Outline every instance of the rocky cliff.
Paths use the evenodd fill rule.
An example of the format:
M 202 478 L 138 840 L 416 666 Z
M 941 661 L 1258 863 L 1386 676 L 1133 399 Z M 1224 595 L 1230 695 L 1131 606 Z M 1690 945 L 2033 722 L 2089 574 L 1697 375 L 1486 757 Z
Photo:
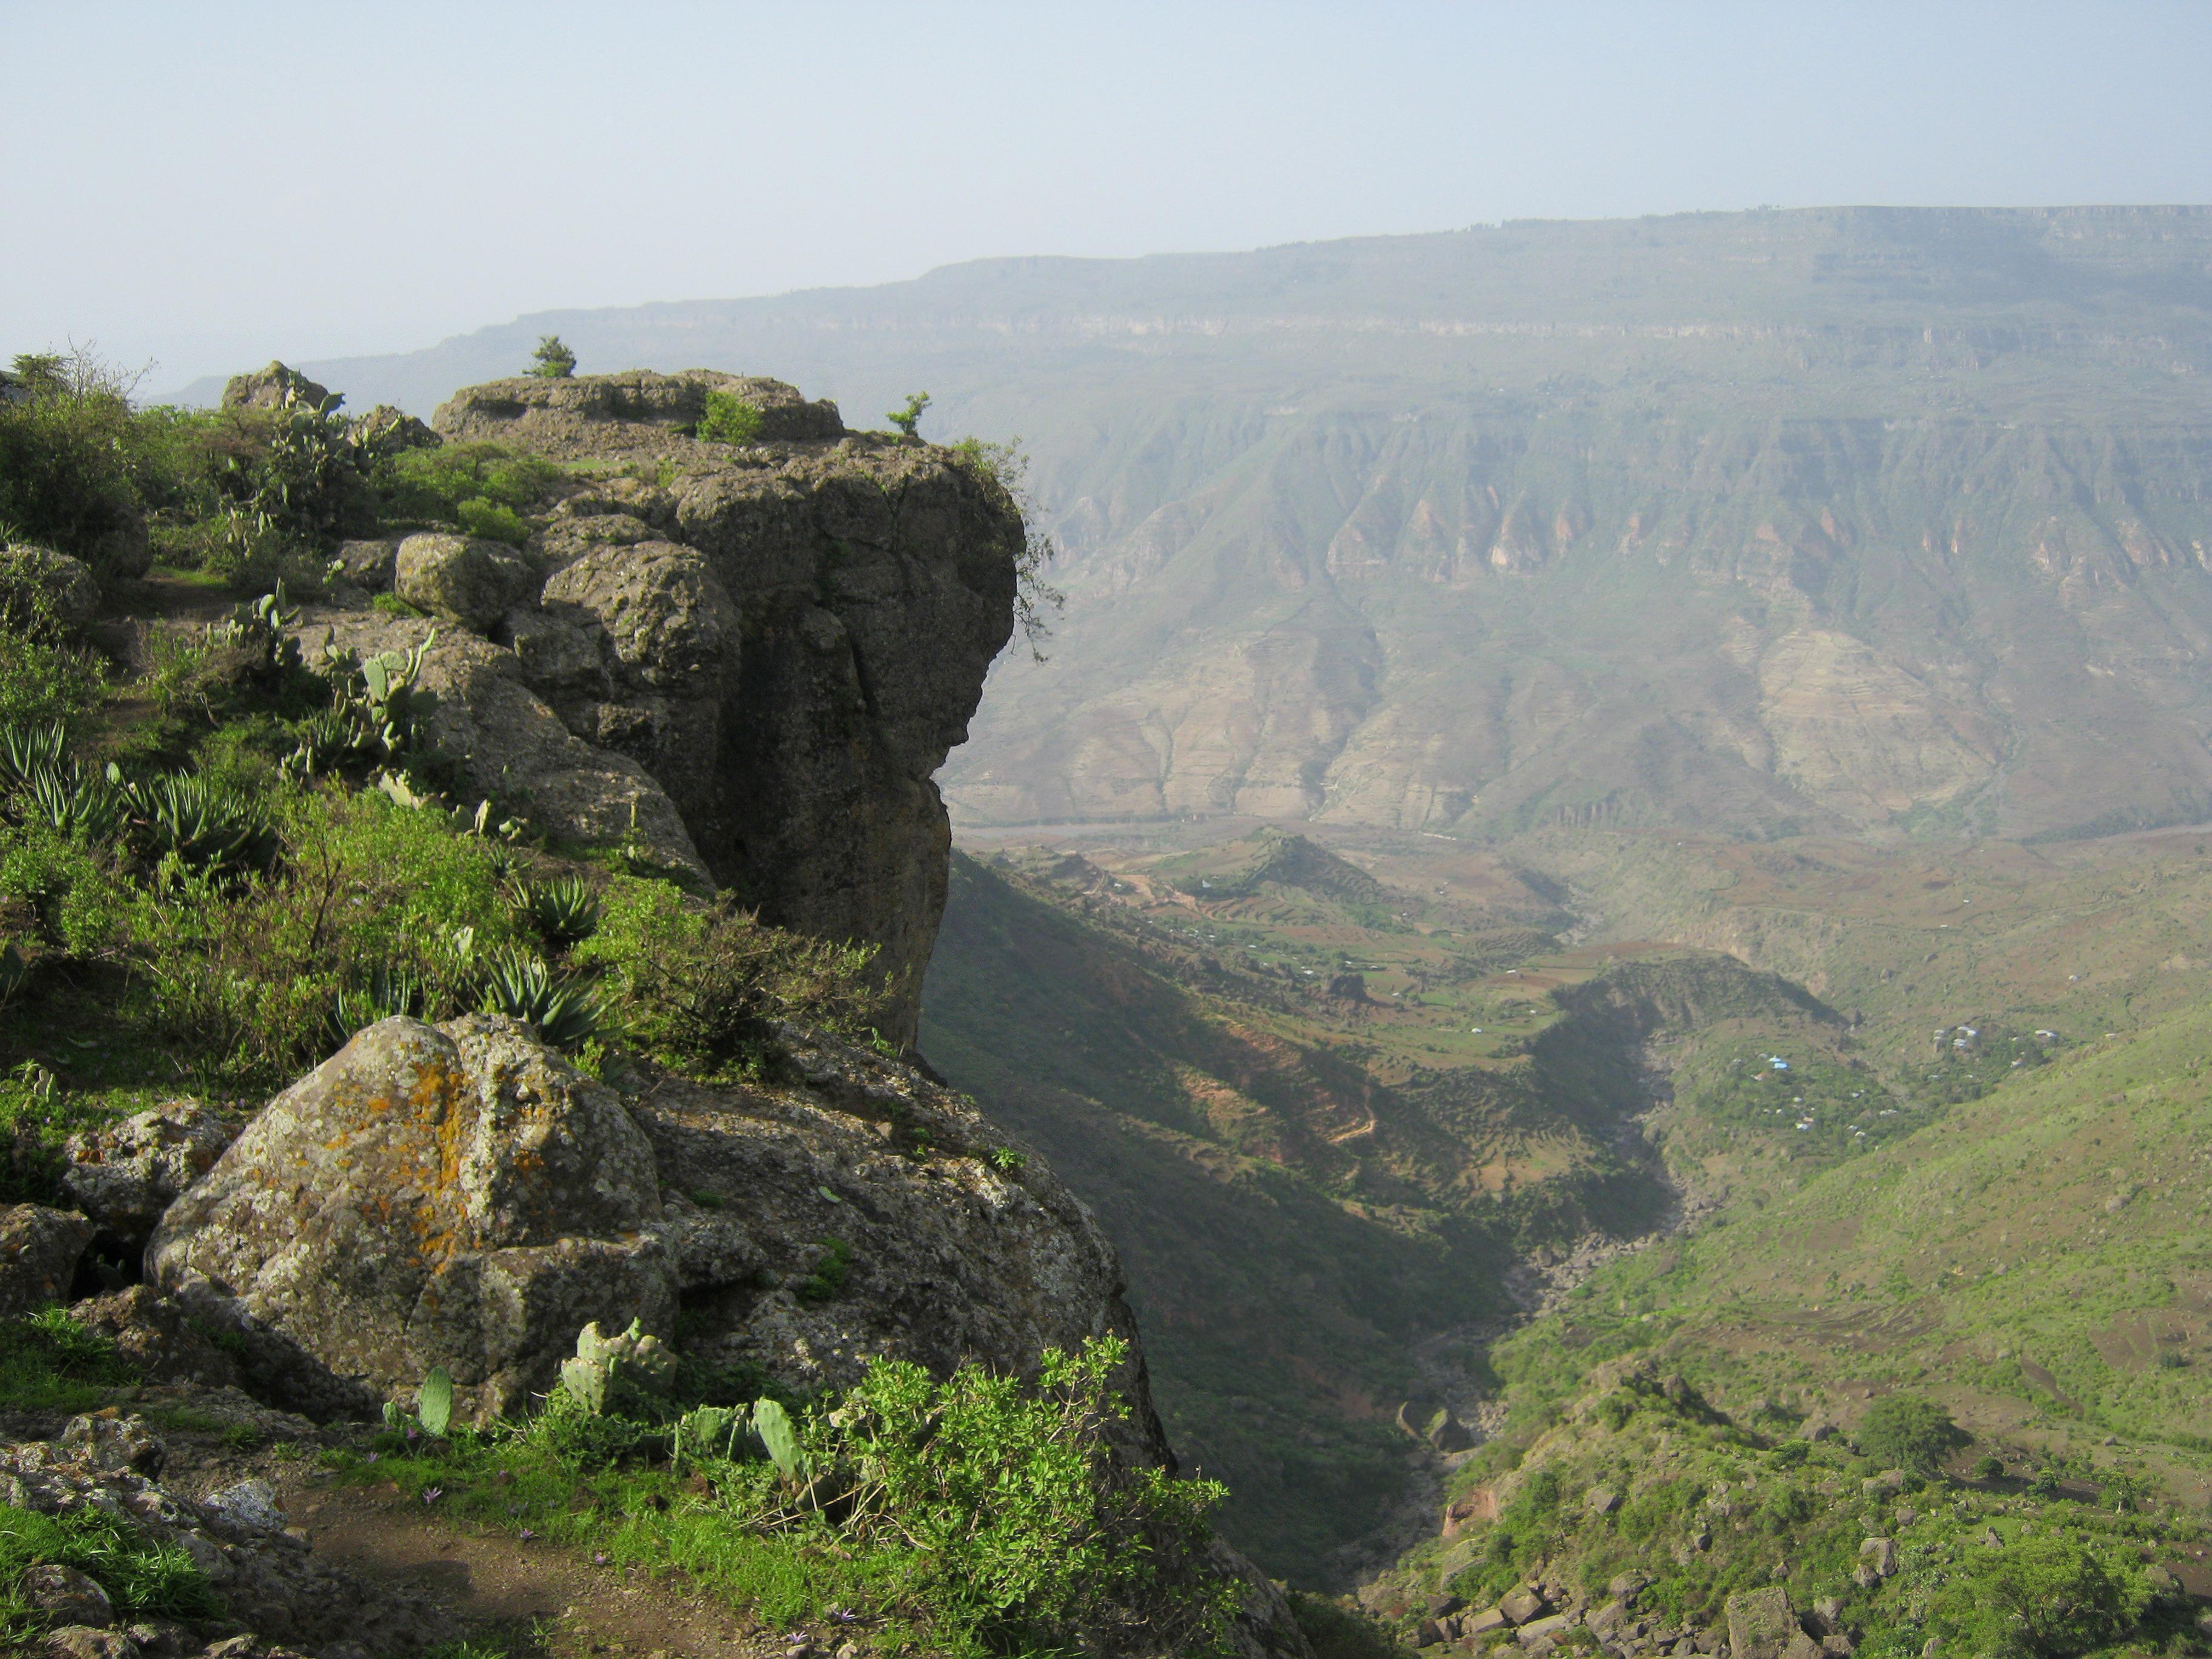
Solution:
M 343 562 L 361 592 L 307 616 L 301 634 L 366 653 L 419 643 L 437 626 L 426 682 L 441 698 L 429 736 L 468 783 L 562 839 L 606 843 L 633 836 L 661 860 L 731 892 L 771 923 L 833 939 L 872 942 L 898 993 L 888 1036 L 912 1039 L 919 983 L 943 905 L 950 830 L 932 775 L 964 736 L 988 666 L 1008 640 L 1022 520 L 1006 493 L 945 448 L 843 430 L 835 407 L 758 377 L 637 373 L 562 380 L 516 380 L 464 390 L 438 410 L 435 425 L 457 442 L 491 441 L 558 459 L 567 470 L 523 549 L 442 534 L 349 545 Z M 691 436 L 711 392 L 740 399 L 757 417 L 750 442 L 706 442 Z M 419 623 L 368 606 L 368 591 L 388 586 L 432 619 Z

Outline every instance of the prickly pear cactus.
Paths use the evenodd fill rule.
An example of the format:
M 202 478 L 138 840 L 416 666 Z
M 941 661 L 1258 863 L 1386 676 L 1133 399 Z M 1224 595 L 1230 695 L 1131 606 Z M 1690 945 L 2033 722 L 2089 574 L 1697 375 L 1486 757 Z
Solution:
M 625 1387 L 654 1392 L 665 1381 L 674 1366 L 674 1356 L 634 1320 L 626 1331 L 609 1338 L 595 1321 L 585 1326 L 578 1336 L 576 1356 L 562 1363 L 561 1387 L 572 1401 L 594 1416 L 606 1413 Z

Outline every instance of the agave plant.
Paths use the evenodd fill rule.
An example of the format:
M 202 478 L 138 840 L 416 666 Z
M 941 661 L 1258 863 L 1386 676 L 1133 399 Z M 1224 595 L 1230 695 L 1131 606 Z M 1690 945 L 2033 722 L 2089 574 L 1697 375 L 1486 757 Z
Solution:
M 349 708 L 322 709 L 301 720 L 295 726 L 295 748 L 280 764 L 285 776 L 296 781 L 325 774 L 368 745 L 371 735 L 366 726 Z
M 556 980 L 542 957 L 512 946 L 502 946 L 492 952 L 487 960 L 480 1006 L 482 1012 L 507 1015 L 536 1026 L 545 1041 L 559 1047 L 570 1047 L 588 1039 L 599 1028 L 601 1012 L 589 987 L 570 979 Z
M 60 766 L 66 742 L 65 728 L 60 721 L 43 725 L 12 723 L 0 728 L 0 767 L 3 767 L 9 777 L 19 784 L 30 785 L 40 772 Z
M 94 844 L 111 840 L 122 824 L 125 804 L 116 787 L 102 775 L 85 772 L 73 763 L 65 769 L 59 764 L 41 765 L 29 778 L 30 793 L 40 815 L 58 832 Z
M 567 875 L 544 881 L 521 883 L 515 893 L 516 907 L 551 948 L 561 951 L 589 937 L 597 928 L 600 916 L 600 904 L 590 885 L 576 875 Z
M 386 1018 L 401 1015 L 417 1016 L 428 1012 L 432 988 L 412 965 L 380 964 L 366 984 L 340 989 L 330 1018 L 334 1036 L 341 1044 L 360 1031 Z
M 259 862 L 270 844 L 267 826 L 258 806 L 240 792 L 197 774 L 162 774 L 144 781 L 128 780 L 112 763 L 106 775 L 155 861 L 171 854 L 187 869 L 207 873 Z

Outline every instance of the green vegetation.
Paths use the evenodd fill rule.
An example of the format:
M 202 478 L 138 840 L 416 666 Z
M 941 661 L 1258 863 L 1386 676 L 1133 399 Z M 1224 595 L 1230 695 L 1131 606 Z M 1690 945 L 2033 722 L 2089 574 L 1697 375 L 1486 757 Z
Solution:
M 29 395 L 0 403 L 0 542 L 39 543 L 84 559 L 103 577 L 125 568 L 149 545 L 160 565 L 261 588 L 281 578 L 307 592 L 322 580 L 324 562 L 340 538 L 421 527 L 447 527 L 520 544 L 532 532 L 529 514 L 562 472 L 550 463 L 483 443 L 416 448 L 400 424 L 347 418 L 335 396 L 312 404 L 293 386 L 278 408 L 191 411 L 132 406 L 131 380 L 86 351 L 64 358 L 18 359 L 15 374 Z
M 1648 1368 L 1592 1376 L 1595 1387 L 1548 1429 L 1533 1414 L 1472 1470 L 1503 1499 L 1495 1521 L 1477 1523 L 1451 1545 L 1429 1545 L 1414 1559 L 1479 1607 L 1537 1573 L 1585 1587 L 1595 1606 L 1619 1574 L 1646 1579 L 1637 1608 L 1676 1630 L 1720 1625 L 1729 1594 L 1780 1583 L 1800 1609 L 1832 1597 L 1862 1655 L 1917 1654 L 1929 1638 L 1974 1652 L 2073 1655 L 2128 1637 L 2158 1644 L 2191 1626 L 2184 1600 L 2157 1592 L 2171 1578 L 2146 1568 L 2144 1546 L 2185 1550 L 2207 1534 L 2196 1518 L 2115 1516 L 2066 1492 L 2042 1498 L 2008 1482 L 1992 1489 L 1955 1483 L 1932 1467 L 1897 1489 L 1879 1479 L 1887 1458 L 1857 1456 L 1832 1440 L 1808 1447 L 1779 1419 L 1739 1427 L 1675 1378 L 1661 1380 Z M 1911 1422 L 1911 1447 L 1924 1450 L 1931 1423 L 1923 1412 L 1891 1413 Z M 1870 1537 L 1889 1540 L 1894 1559 L 1886 1572 Z
M 137 1374 L 106 1338 L 80 1328 L 58 1307 L 0 1322 L 0 1408 L 10 1411 L 75 1412 L 93 1409 L 104 1404 L 112 1389 L 137 1381 Z
M 698 1589 L 778 1623 L 866 1607 L 879 1639 L 952 1656 L 1063 1651 L 1114 1630 L 1143 1628 L 1194 1654 L 1213 1650 L 1233 1604 L 1221 1587 L 1183 1576 L 1202 1546 L 1218 1486 L 1116 1465 L 1107 1449 L 1111 1428 L 1128 1413 L 1111 1383 L 1128 1356 L 1118 1338 L 1097 1339 L 1075 1355 L 1047 1351 L 1030 1383 L 965 1367 L 940 1382 L 915 1364 L 878 1359 L 852 1390 L 811 1402 L 766 1396 L 745 1376 L 688 1367 L 636 1331 L 605 1340 L 589 1328 L 546 1412 L 526 1423 L 436 1434 L 427 1417 L 398 1413 L 367 1451 L 327 1455 L 347 1478 L 389 1480 L 444 1514 L 593 1552 L 597 1560 L 684 1571 Z
M 1043 663 L 1042 643 L 1051 635 L 1050 618 L 1065 606 L 1065 596 L 1046 580 L 1044 571 L 1058 555 L 1057 544 L 1042 526 L 1045 520 L 1028 486 L 1031 462 L 1018 437 L 1004 443 L 989 442 L 970 436 L 951 446 L 955 461 L 1004 498 L 1020 514 L 1024 528 L 1024 545 L 1016 559 L 1015 622 L 1034 662 Z M 927 393 L 910 398 L 906 414 L 890 416 L 906 436 L 914 437 L 914 426 L 928 399 Z
M 930 395 L 925 392 L 909 394 L 903 410 L 892 411 L 886 416 L 902 437 L 910 440 L 917 439 L 919 421 L 931 402 Z
M 526 373 L 533 377 L 549 379 L 562 379 L 574 377 L 577 362 L 575 354 L 555 334 L 541 337 L 532 353 L 530 365 Z
M 706 412 L 696 426 L 696 435 L 702 441 L 735 445 L 750 443 L 757 438 L 764 419 L 760 409 L 734 393 L 713 390 L 707 394 Z
M 1925 1476 L 1934 1474 L 1948 1453 L 1971 1442 L 1971 1437 L 1960 1431 L 1946 1411 L 1931 1402 L 1904 1393 L 1885 1396 L 1870 1406 L 1855 1433 L 1856 1444 L 1864 1455 L 1887 1466 L 1895 1466 Z

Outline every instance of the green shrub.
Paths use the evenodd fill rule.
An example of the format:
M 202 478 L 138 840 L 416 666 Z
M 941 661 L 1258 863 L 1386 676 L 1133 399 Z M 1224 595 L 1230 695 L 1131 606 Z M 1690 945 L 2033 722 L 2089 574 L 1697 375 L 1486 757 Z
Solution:
M 540 337 L 526 373 L 533 377 L 551 379 L 573 377 L 578 362 L 575 355 L 556 335 L 548 335 Z
M 915 441 L 918 436 L 918 422 L 931 402 L 930 394 L 923 392 L 908 395 L 904 409 L 890 412 L 887 417 L 903 438 Z
M 528 538 L 531 528 L 511 507 L 481 497 L 461 501 L 455 511 L 462 532 L 472 537 L 504 542 L 520 547 Z
M 1124 1341 L 1110 1337 L 1090 1340 L 1078 1355 L 1045 1350 L 1033 1386 L 967 1364 L 940 1382 L 914 1363 L 878 1359 L 835 1412 L 809 1416 L 806 1447 L 817 1470 L 848 1471 L 839 1531 L 856 1541 L 894 1540 L 910 1554 L 907 1571 L 915 1592 L 952 1623 L 991 1644 L 1054 1645 L 1121 1627 L 1197 1652 L 1219 1640 L 1234 1606 L 1223 1588 L 1174 1577 L 1174 1565 L 1203 1558 L 1208 1514 L 1226 1494 L 1218 1482 L 1178 1480 L 1160 1470 L 1116 1468 L 1106 1448 L 1108 1426 L 1127 1418 L 1128 1407 L 1109 1385 L 1128 1353 Z
M 144 989 L 147 1018 L 206 1075 L 236 1084 L 282 1084 L 318 1061 L 358 1025 L 393 1011 L 441 1020 L 478 1004 L 488 963 L 515 938 L 492 850 L 480 838 L 457 835 L 439 814 L 393 805 L 380 796 L 278 786 L 269 799 L 281 854 L 268 875 L 229 889 L 192 877 L 134 900 L 124 951 Z
M 1972 1440 L 1940 1407 L 1910 1395 L 1893 1394 L 1875 1401 L 1869 1408 L 1854 1437 L 1861 1452 L 1881 1463 L 1930 1476 L 1937 1472 L 1944 1455 Z
M 842 1291 L 850 1271 L 853 1254 L 848 1244 L 842 1239 L 831 1238 L 822 1242 L 823 1255 L 811 1273 L 793 1287 L 793 1293 L 799 1301 L 816 1304 L 834 1299 Z
M 954 460 L 1022 520 L 1022 540 L 1007 550 L 1016 574 L 1015 622 L 1034 660 L 1045 661 L 1042 646 L 1051 633 L 1050 617 L 1064 606 L 1065 596 L 1045 580 L 1045 570 L 1059 555 L 1054 538 L 1036 526 L 1041 515 L 1028 485 L 1030 462 L 1018 437 L 1002 444 L 989 442 L 970 436 L 951 446 Z
M 763 422 L 763 412 L 755 405 L 734 394 L 722 391 L 711 391 L 707 394 L 705 416 L 696 424 L 696 435 L 702 441 L 730 444 L 752 443 L 758 435 Z
M 557 465 L 535 455 L 516 453 L 490 442 L 471 442 L 405 451 L 390 459 L 378 472 L 376 483 L 382 515 L 393 522 L 421 522 L 462 525 L 464 503 L 477 503 L 479 515 L 493 507 L 519 511 L 532 506 L 564 475 Z
M 2075 1536 L 2040 1533 L 2014 1540 L 1976 1563 L 1967 1580 L 1946 1598 L 1942 1612 L 1981 1649 L 2059 1659 L 2091 1650 L 2118 1639 L 2140 1620 L 2152 1598 L 2139 1562 L 2128 1560 L 2118 1550 L 2098 1548 Z
M 716 1073 L 765 1039 L 776 1018 L 803 1019 L 837 1035 L 860 1036 L 881 1022 L 886 993 L 871 972 L 873 947 L 841 946 L 768 927 L 726 902 L 709 906 L 690 900 L 668 882 L 618 876 L 605 888 L 598 931 L 572 953 L 574 963 L 606 971 L 604 994 L 610 1020 L 638 1048 L 676 1067 L 704 1076 Z
M 138 517 L 137 492 L 132 478 L 133 418 L 127 398 L 128 381 L 82 353 L 70 357 L 17 358 L 15 368 L 31 395 L 0 403 L 0 524 L 9 527 L 10 538 L 38 542 L 97 562 L 109 538 L 125 530 Z

